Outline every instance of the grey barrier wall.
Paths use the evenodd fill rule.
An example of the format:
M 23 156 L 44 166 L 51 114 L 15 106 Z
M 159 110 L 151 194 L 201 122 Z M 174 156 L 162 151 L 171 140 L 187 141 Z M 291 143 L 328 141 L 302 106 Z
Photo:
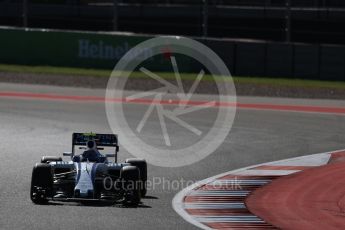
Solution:
M 0 63 L 35 65 L 44 65 L 112 69 L 116 63 L 130 48 L 143 41 L 153 37 L 133 34 L 121 34 L 102 32 L 95 33 L 87 32 L 29 29 L 25 29 L 2 27 L 0 31 Z M 195 38 L 216 52 L 224 61 L 233 75 L 240 76 L 249 76 L 283 78 L 314 79 L 324 80 L 345 81 L 345 46 L 340 45 L 289 43 L 267 42 L 252 40 L 203 39 Z M 169 63 L 163 56 L 149 60 L 152 70 L 171 71 Z M 193 61 L 183 60 L 180 69 L 186 72 L 198 72 L 200 66 Z

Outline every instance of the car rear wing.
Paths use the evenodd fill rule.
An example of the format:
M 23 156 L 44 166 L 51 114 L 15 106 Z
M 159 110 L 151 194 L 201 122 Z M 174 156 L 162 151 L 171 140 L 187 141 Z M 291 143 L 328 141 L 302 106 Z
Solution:
M 86 146 L 87 142 L 91 140 L 95 141 L 97 145 L 97 147 L 114 147 L 115 149 L 115 162 L 117 162 L 117 154 L 119 150 L 118 141 L 118 136 L 115 134 L 106 134 L 86 133 L 73 133 L 72 138 L 72 158 L 74 155 L 76 146 Z

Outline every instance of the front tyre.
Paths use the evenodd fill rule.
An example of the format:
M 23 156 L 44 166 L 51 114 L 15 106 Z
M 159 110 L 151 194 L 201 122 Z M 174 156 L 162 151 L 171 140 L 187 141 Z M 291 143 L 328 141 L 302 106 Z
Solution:
M 140 187 L 141 197 L 145 197 L 145 196 L 147 192 L 147 164 L 145 160 L 144 159 L 130 158 L 131 159 L 126 159 L 126 161 L 125 162 L 137 167 L 139 169 L 140 173 Z
M 136 206 L 140 204 L 141 197 L 140 186 L 140 173 L 139 169 L 135 166 L 124 166 L 121 170 L 120 175 L 121 179 L 124 183 L 123 182 L 124 189 L 123 187 L 124 193 L 124 203 Z
M 48 199 L 47 198 L 52 195 L 51 194 L 52 187 L 53 183 L 53 178 L 51 166 L 49 164 L 41 163 L 37 163 L 34 167 L 32 172 L 31 185 L 30 193 L 30 197 L 33 203 L 38 204 L 43 204 L 47 203 Z

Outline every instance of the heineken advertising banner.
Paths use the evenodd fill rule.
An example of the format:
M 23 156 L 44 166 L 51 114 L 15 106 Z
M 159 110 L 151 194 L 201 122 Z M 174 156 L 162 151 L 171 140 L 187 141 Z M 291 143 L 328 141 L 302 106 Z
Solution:
M 36 65 L 64 66 L 69 67 L 101 68 L 106 69 L 113 69 L 116 64 L 124 55 L 129 50 L 136 45 L 153 37 L 147 36 L 126 35 L 124 34 L 100 33 L 52 30 L 8 28 L 2 27 L 0 30 L 0 62 L 13 64 Z M 148 66 L 155 70 L 164 71 L 171 71 L 170 60 L 163 55 L 151 57 L 150 49 L 140 52 L 145 56 L 150 57 L 147 61 Z M 186 72 L 192 72 L 196 68 L 197 64 L 194 60 L 191 60 L 186 57 L 182 57 L 181 62 L 181 71 Z M 133 57 L 129 56 L 128 58 L 135 58 L 136 54 L 133 53 Z

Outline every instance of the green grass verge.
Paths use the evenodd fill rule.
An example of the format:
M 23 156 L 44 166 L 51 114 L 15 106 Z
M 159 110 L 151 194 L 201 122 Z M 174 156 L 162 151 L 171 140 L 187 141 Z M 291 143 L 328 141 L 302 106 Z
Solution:
M 112 70 L 79 68 L 65 67 L 39 66 L 13 65 L 4 64 L 0 64 L 0 72 L 30 73 L 35 74 L 46 74 L 65 75 L 86 76 L 105 77 L 109 77 Z M 310 80 L 294 79 L 278 78 L 256 77 L 242 77 L 234 76 L 233 79 L 236 84 L 254 84 L 276 86 L 300 87 L 315 88 L 326 88 L 341 89 L 345 89 L 345 82 L 328 81 Z M 162 72 L 156 74 L 165 79 L 176 79 L 173 73 Z M 182 79 L 189 80 L 194 80 L 197 74 L 189 73 L 181 73 Z M 132 78 L 146 78 L 149 77 L 140 72 L 134 72 L 129 76 Z M 204 81 L 213 81 L 212 75 L 205 75 L 203 78 Z
M 109 77 L 111 70 L 102 70 L 94 69 L 78 68 L 64 67 L 42 66 L 34 66 L 20 65 L 16 65 L 0 64 L 0 72 L 7 72 L 22 73 L 43 74 L 67 75 L 91 76 L 104 77 Z

